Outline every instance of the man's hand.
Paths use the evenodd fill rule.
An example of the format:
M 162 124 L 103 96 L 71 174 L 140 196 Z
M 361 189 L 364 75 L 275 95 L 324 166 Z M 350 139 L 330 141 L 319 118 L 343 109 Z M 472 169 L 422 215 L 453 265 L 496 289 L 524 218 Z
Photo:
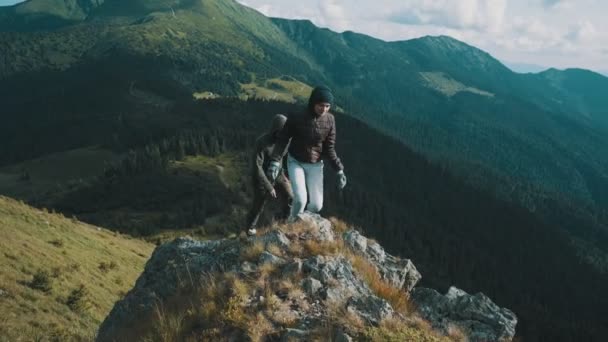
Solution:
M 269 166 L 267 172 L 267 176 L 271 182 L 276 180 L 276 179 L 278 176 L 280 168 L 280 163 L 275 161 L 272 161 Z
M 343 170 L 339 170 L 337 174 L 338 178 L 338 189 L 341 190 L 345 187 L 347 183 L 347 179 L 345 175 Z
M 277 198 L 277 194 L 275 189 L 272 189 L 269 194 L 270 194 L 271 197 L 276 199 Z

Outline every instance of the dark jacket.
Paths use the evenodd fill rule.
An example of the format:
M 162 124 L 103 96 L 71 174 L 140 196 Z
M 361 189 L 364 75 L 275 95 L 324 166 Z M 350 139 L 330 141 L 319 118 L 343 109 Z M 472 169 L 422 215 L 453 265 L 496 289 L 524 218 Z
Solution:
M 255 151 L 252 170 L 253 181 L 255 190 L 264 190 L 268 192 L 273 191 L 273 185 L 268 178 L 265 173 L 271 160 L 271 156 L 273 155 L 276 144 L 271 134 L 268 133 L 261 136 L 256 140 L 255 147 Z M 282 152 L 278 151 L 279 159 L 279 163 L 287 152 L 284 145 Z M 284 177 L 283 171 L 281 171 L 280 177 Z
M 335 151 L 336 130 L 334 116 L 329 112 L 319 116 L 311 110 L 306 110 L 301 112 L 288 115 L 287 121 L 283 129 L 278 136 L 277 148 L 272 155 L 272 160 L 280 162 L 283 156 L 279 152 L 291 141 L 288 150 L 289 154 L 299 161 L 306 163 L 316 163 L 323 157 L 327 157 L 336 171 L 343 170 L 343 166 Z

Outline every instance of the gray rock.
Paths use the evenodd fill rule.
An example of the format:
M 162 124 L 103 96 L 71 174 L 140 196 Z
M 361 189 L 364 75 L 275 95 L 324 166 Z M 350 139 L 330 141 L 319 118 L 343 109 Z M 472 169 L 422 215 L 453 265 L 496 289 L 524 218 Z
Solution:
M 321 282 L 318 280 L 311 277 L 308 277 L 302 281 L 302 287 L 307 294 L 311 297 L 314 297 L 317 293 L 323 286 Z
M 386 254 L 384 250 L 381 246 L 381 245 L 376 242 L 369 243 L 369 241 L 368 240 L 368 245 L 366 250 L 367 254 L 371 260 L 375 261 L 381 264 L 385 262 Z
M 387 254 L 383 263 L 378 266 L 378 269 L 383 279 L 393 286 L 404 290 L 408 292 L 416 285 L 421 278 L 421 274 L 418 271 L 413 263 L 408 259 L 399 259 Z
M 334 241 L 335 237 L 333 229 L 330 221 L 326 219 L 315 213 L 311 213 L 306 211 L 298 216 L 303 221 L 309 223 L 313 229 L 313 236 L 315 240 L 322 241 Z
M 356 276 L 353 268 L 349 261 L 341 256 L 333 257 L 315 256 L 305 261 L 303 265 L 303 272 L 316 279 L 320 280 L 325 290 L 323 296 L 325 300 L 341 302 L 352 296 L 366 296 L 372 294 L 367 285 L 360 278 Z
M 255 271 L 257 266 L 252 263 L 247 261 L 244 261 L 241 265 L 241 272 L 246 273 L 251 273 Z
M 254 237 L 250 239 L 253 242 L 261 241 L 266 248 L 270 245 L 274 245 L 283 248 L 287 248 L 290 244 L 289 240 L 284 233 L 278 230 L 273 230 L 266 234 Z
M 298 329 L 294 329 L 288 328 L 284 333 L 281 338 L 281 342 L 288 342 L 301 341 L 305 340 L 308 335 L 309 335 L 308 331 Z
M 367 245 L 368 239 L 355 230 L 350 230 L 345 233 L 343 237 L 345 244 L 349 246 L 352 250 L 361 254 L 365 254 L 367 249 Z
M 377 242 L 367 239 L 355 230 L 351 230 L 344 233 L 343 237 L 345 244 L 355 252 L 363 256 L 373 265 L 374 265 L 384 280 L 393 286 L 397 288 L 403 289 L 408 292 L 414 287 L 421 278 L 420 274 L 413 263 L 408 259 L 401 259 L 386 253 L 382 247 Z
M 116 303 L 110 313 L 102 323 L 98 332 L 97 341 L 112 341 L 115 336 L 120 336 L 122 331 L 128 331 L 135 321 L 151 315 L 157 303 L 165 300 L 175 294 L 180 286 L 196 285 L 202 275 L 220 271 L 240 268 L 240 243 L 236 240 L 194 241 L 188 237 L 180 237 L 171 242 L 157 247 L 146 264 L 145 269 L 132 290 L 128 292 L 124 299 Z
M 500 308 L 487 297 L 481 293 L 470 295 L 459 289 L 451 286 L 445 296 L 432 289 L 417 288 L 412 291 L 412 299 L 422 316 L 431 322 L 434 327 L 447 334 L 450 325 L 454 325 L 462 329 L 464 333 L 468 335 L 470 341 L 511 341 L 515 333 L 515 329 L 517 322 L 517 318 L 514 313 L 505 308 Z
M 302 272 L 302 268 L 303 264 L 302 260 L 298 258 L 296 258 L 283 267 L 283 275 L 287 277 L 294 275 L 296 275 Z
M 342 330 L 338 330 L 335 335 L 333 341 L 336 342 L 352 342 L 354 341 L 352 337 L 351 337 L 343 331 Z
M 374 295 L 368 295 L 370 296 L 353 297 L 348 301 L 347 306 L 348 310 L 357 314 L 367 322 L 374 325 L 378 325 L 383 319 L 388 319 L 392 317 L 395 312 L 387 301 Z
M 267 264 L 277 265 L 281 265 L 285 263 L 285 259 L 276 256 L 272 254 L 267 251 L 264 251 L 260 256 L 258 261 L 258 265 Z

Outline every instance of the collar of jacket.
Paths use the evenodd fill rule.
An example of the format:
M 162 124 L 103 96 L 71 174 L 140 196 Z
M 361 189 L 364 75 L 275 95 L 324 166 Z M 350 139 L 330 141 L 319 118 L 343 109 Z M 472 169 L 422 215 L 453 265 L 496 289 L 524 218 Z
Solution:
M 320 115 L 315 112 L 314 109 L 308 109 L 308 114 L 312 116 L 312 117 L 317 119 L 325 115 L 327 113 L 324 113 Z

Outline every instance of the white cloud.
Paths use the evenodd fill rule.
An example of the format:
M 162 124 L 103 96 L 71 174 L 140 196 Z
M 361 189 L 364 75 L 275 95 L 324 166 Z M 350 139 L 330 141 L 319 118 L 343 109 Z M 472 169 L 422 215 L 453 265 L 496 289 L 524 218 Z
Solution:
M 552 7 L 556 6 L 560 3 L 564 1 L 560 0 L 542 0 L 542 5 L 545 7 Z
M 345 10 L 338 2 L 334 0 L 327 0 L 319 3 L 319 10 L 321 21 L 321 25 L 334 28 L 335 30 L 340 32 L 349 29 L 349 23 L 348 16 Z
M 22 0 L 0 0 L 0 6 L 8 6 L 13 5 L 24 1 Z
M 589 43 L 593 42 L 598 36 L 598 33 L 593 24 L 587 21 L 580 23 L 576 24 L 574 28 L 568 33 L 567 38 L 574 42 Z
M 499 31 L 502 27 L 506 6 L 506 0 L 462 0 L 458 1 L 442 0 L 427 0 L 420 2 L 418 1 L 409 0 L 401 2 L 400 8 L 386 17 L 387 20 L 408 25 L 431 25 L 442 26 L 451 28 Z

